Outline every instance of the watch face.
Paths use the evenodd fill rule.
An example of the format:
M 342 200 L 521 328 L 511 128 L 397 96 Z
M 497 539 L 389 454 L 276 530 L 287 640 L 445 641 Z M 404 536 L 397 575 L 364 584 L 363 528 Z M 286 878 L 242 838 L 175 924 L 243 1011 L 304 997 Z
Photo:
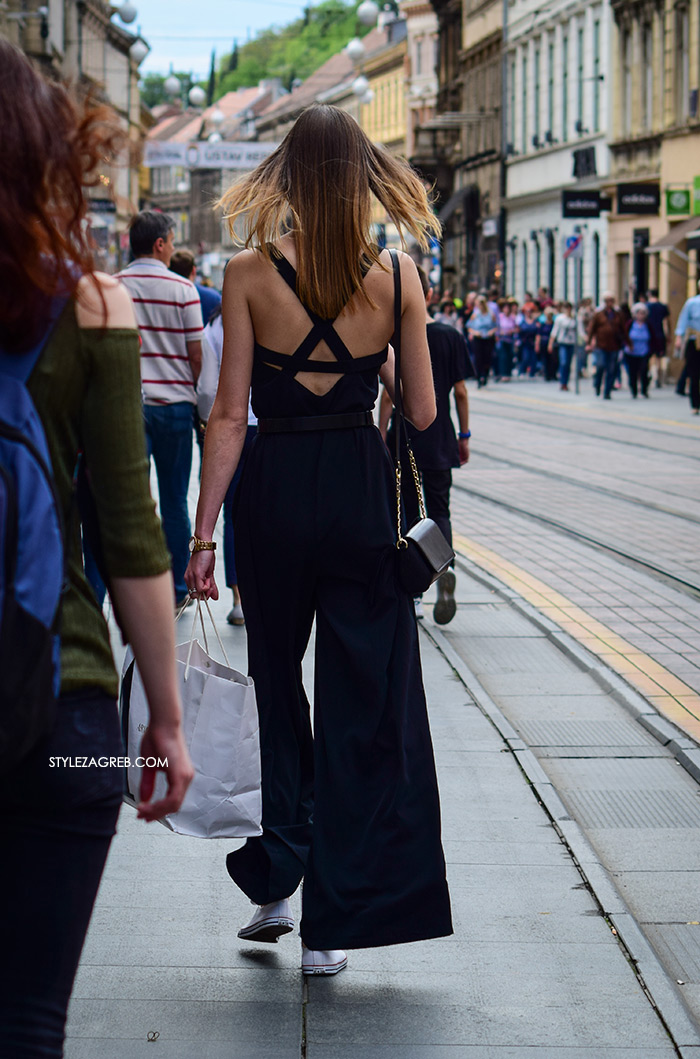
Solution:
M 195 545 L 195 540 L 193 536 L 188 542 L 188 546 L 190 553 L 194 553 Z

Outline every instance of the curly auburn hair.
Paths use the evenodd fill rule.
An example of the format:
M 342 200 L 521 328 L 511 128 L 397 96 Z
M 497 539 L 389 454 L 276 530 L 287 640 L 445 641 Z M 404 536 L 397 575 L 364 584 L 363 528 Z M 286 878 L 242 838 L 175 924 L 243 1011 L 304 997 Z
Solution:
M 93 252 L 85 220 L 89 205 L 83 189 L 99 184 L 99 169 L 104 163 L 113 160 L 124 142 L 124 135 L 111 108 L 73 99 L 62 85 L 45 80 L 18 48 L 0 37 L 0 113 L 2 117 L 0 160 L 0 336 L 5 347 L 16 352 L 32 345 L 42 333 L 46 299 L 58 292 L 73 293 L 82 274 L 94 272 Z

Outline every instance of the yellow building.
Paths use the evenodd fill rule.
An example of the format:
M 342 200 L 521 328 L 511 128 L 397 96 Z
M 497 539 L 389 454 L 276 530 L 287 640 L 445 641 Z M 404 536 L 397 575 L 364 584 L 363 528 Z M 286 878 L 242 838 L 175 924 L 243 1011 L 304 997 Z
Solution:
M 610 148 L 612 156 L 610 194 L 612 207 L 608 237 L 609 271 L 619 299 L 630 302 L 648 287 L 659 287 L 661 300 L 668 302 L 674 322 L 688 293 L 694 292 L 699 278 L 697 252 L 693 247 L 693 232 L 700 229 L 700 190 L 696 198 L 693 190 L 700 187 L 700 123 L 698 97 L 700 82 L 700 31 L 698 6 L 672 0 L 642 6 L 629 0 L 613 2 L 614 29 L 612 42 L 614 115 Z

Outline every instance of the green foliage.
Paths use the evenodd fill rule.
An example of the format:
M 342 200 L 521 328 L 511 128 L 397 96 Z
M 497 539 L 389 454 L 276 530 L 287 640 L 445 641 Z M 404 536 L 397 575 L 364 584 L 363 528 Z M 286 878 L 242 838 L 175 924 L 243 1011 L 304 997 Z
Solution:
M 156 105 L 172 101 L 172 97 L 168 96 L 164 89 L 164 83 L 168 75 L 149 73 L 143 76 L 140 81 L 140 96 L 142 104 L 150 108 Z M 196 83 L 206 90 L 207 84 L 192 79 L 190 72 L 176 72 L 175 76 L 179 78 L 188 92 Z
M 265 29 L 237 49 L 237 64 L 231 62 L 231 54 L 225 55 L 220 63 L 215 98 L 242 87 L 253 87 L 262 79 L 279 78 L 288 90 L 295 78 L 305 79 L 356 35 L 363 36 L 368 30 L 358 24 L 356 16 L 357 3 L 345 3 L 341 0 L 323 0 L 316 5 L 306 8 L 303 17 L 285 26 Z

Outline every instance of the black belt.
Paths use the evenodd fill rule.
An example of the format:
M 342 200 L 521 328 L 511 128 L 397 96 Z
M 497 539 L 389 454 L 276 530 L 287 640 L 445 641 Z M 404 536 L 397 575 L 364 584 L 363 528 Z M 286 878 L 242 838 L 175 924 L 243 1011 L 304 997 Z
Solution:
M 299 432 L 362 427 L 374 425 L 373 413 L 369 411 L 364 412 L 346 413 L 331 415 L 285 418 L 275 418 L 259 419 L 258 424 L 258 433 L 276 433 Z

